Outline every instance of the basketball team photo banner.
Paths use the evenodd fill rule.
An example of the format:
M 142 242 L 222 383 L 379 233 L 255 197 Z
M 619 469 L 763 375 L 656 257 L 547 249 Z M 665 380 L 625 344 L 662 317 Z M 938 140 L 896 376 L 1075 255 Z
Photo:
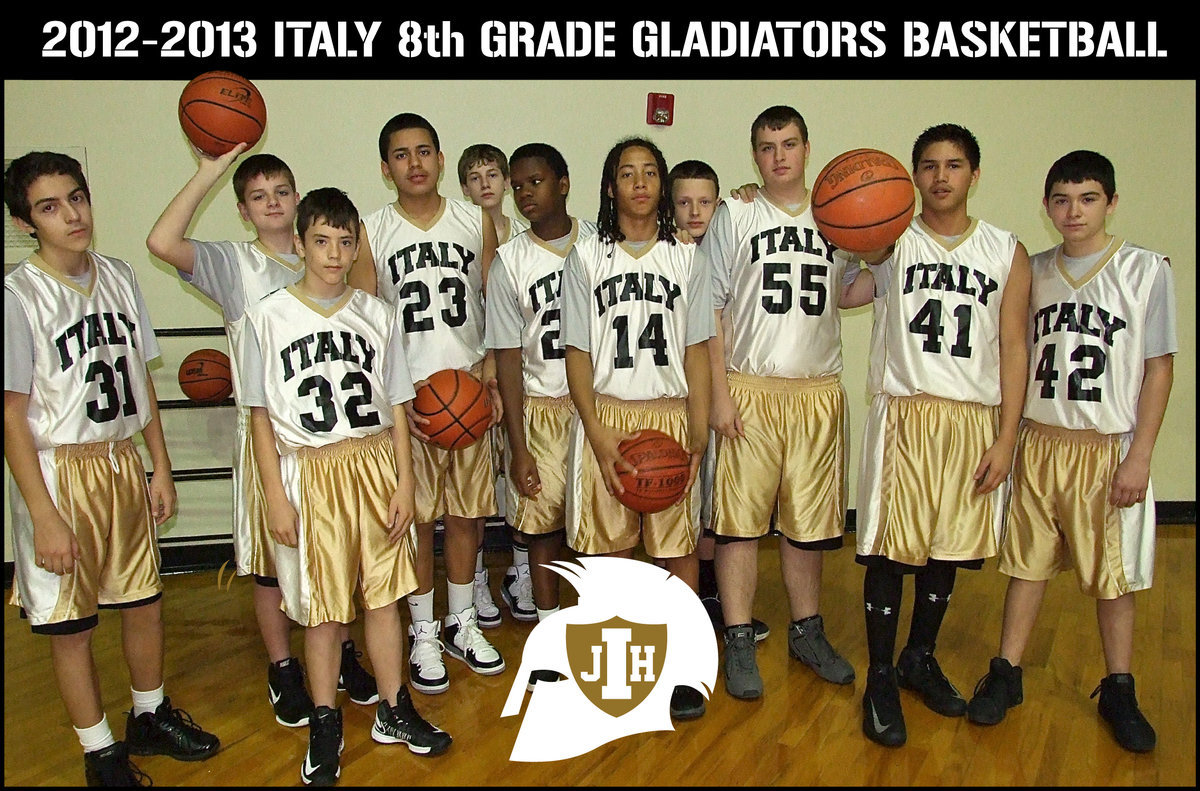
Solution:
M 242 14 L 232 11 L 219 15 L 129 14 L 120 17 L 47 13 L 8 23 L 14 34 L 5 68 L 7 77 L 161 78 L 190 76 L 198 64 L 271 78 L 393 78 L 405 75 L 426 79 L 458 76 L 587 78 L 602 72 L 606 78 L 634 78 L 685 66 L 692 78 L 743 78 L 769 73 L 778 78 L 942 77 L 949 67 L 957 78 L 984 77 L 1027 78 L 1057 73 L 1062 67 L 1085 68 L 1090 77 L 1184 77 L 1195 68 L 1182 33 L 1189 28 L 1170 16 L 1013 18 L 1001 16 L 859 15 L 770 19 L 737 17 L 691 18 L 679 15 L 611 14 L 591 19 L 456 14 L 449 16 L 376 13 L 351 16 L 324 16 Z

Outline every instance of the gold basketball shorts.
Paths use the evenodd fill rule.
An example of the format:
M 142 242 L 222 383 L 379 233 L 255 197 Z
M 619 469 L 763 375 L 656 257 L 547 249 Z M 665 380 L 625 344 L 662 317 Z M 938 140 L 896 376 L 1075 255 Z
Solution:
M 1113 599 L 1130 592 L 1149 588 L 1152 584 L 1156 529 L 1152 488 L 1147 491 L 1146 501 L 1122 509 L 1108 503 L 1113 477 L 1128 448 L 1130 437 L 1049 426 L 1026 420 L 1022 426 L 1015 455 L 1012 488 L 998 570 L 1007 575 L 1028 580 L 1048 580 L 1065 570 L 1075 568 L 1079 588 L 1084 594 L 1097 599 Z
M 14 479 L 9 483 L 13 522 L 14 582 L 11 603 L 21 607 L 34 629 L 88 620 L 93 626 L 99 607 L 119 607 L 152 599 L 164 590 L 159 575 L 160 557 L 143 462 L 131 439 L 126 440 L 61 446 L 37 452 L 40 471 L 58 511 L 74 535 L 81 551 L 73 572 L 59 576 L 38 566 L 34 545 L 34 522 Z
M 390 429 L 368 437 L 344 440 L 318 448 L 305 448 L 281 456 L 280 465 L 286 494 L 299 516 L 298 547 L 276 546 L 276 568 L 286 614 L 306 628 L 328 622 L 350 623 L 356 617 L 354 597 L 357 591 L 366 609 L 377 609 L 395 602 L 417 588 L 415 560 L 415 530 L 410 528 L 396 543 L 388 543 L 390 501 L 398 484 Z
M 523 421 L 527 448 L 536 462 L 541 488 L 535 499 L 523 497 L 514 484 L 511 473 L 505 476 L 507 491 L 505 496 L 507 524 L 525 535 L 544 535 L 565 529 L 566 474 L 569 440 L 575 411 L 569 395 L 555 398 L 526 396 L 524 400 Z M 506 447 L 505 469 L 509 469 L 511 464 L 511 450 Z
M 796 542 L 815 542 L 843 536 L 847 493 L 847 429 L 845 392 L 837 376 L 799 380 L 728 373 L 731 393 L 740 413 L 745 433 L 741 438 L 718 437 L 714 486 L 714 531 L 719 537 L 756 538 L 767 535 L 773 511 L 776 515 L 776 530 Z
M 627 508 L 607 492 L 599 465 L 583 430 L 582 422 L 576 417 L 573 422 L 569 449 L 567 503 L 567 543 L 574 551 L 591 555 L 608 554 L 629 549 L 643 543 L 647 554 L 656 558 L 684 557 L 695 550 L 700 524 L 700 486 L 695 486 L 677 503 L 657 513 L 643 515 Z M 662 431 L 686 446 L 688 417 L 685 399 L 659 399 L 643 401 L 628 401 L 602 395 L 596 395 L 597 416 L 602 424 L 627 432 L 649 429 Z
M 930 559 L 950 561 L 975 561 L 997 555 L 1009 480 L 987 494 L 976 493 L 974 475 L 983 453 L 993 445 L 998 433 L 999 407 L 926 396 L 895 397 L 876 394 L 869 409 L 860 464 L 856 534 L 858 556 L 883 556 L 900 563 L 921 567 Z
M 480 439 L 468 446 L 454 450 L 449 450 L 412 438 L 412 453 L 416 490 L 417 524 L 429 524 L 446 515 L 468 518 L 486 517 L 497 513 L 492 454 L 492 433 L 488 430 Z
M 274 558 L 275 542 L 267 526 L 265 512 L 265 502 L 250 429 L 249 408 L 239 406 L 235 438 L 235 456 L 233 468 L 233 539 L 235 560 L 238 574 L 272 578 L 276 576 Z

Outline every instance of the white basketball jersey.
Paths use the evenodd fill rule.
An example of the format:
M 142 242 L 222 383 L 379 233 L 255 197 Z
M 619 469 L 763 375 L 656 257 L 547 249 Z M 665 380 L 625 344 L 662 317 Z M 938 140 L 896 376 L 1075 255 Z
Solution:
M 483 359 L 486 351 L 484 343 L 483 268 L 481 257 L 484 245 L 482 208 L 461 200 L 444 197 L 441 211 L 427 224 L 418 224 L 394 202 L 362 219 L 376 265 L 378 296 L 400 310 L 406 353 L 413 381 L 419 381 L 442 369 L 468 370 Z
M 1082 280 L 1074 281 L 1063 266 L 1061 245 L 1032 257 L 1031 313 L 1029 375 L 1024 415 L 1040 423 L 1072 429 L 1091 429 L 1107 435 L 1130 432 L 1135 428 L 1137 405 L 1144 372 L 1144 346 L 1149 296 L 1159 270 L 1168 265 L 1164 256 L 1118 239 Z
M 567 255 L 575 244 L 596 234 L 597 226 L 591 221 L 572 219 L 571 245 L 559 251 L 529 230 L 499 248 L 496 255 L 503 260 L 503 269 L 510 282 L 506 285 L 515 293 L 523 321 L 521 335 L 524 394 L 528 396 L 545 397 L 560 397 L 568 394 L 565 361 L 565 349 L 561 341 L 561 294 L 563 267 Z
M 868 378 L 868 392 L 900 396 L 923 394 L 993 406 L 1000 404 L 1000 305 L 1017 242 L 1016 235 L 973 218 L 965 233 L 951 244 L 916 217 L 896 243 L 891 263 L 892 270 L 886 291 L 874 299 L 874 318 Z
M 577 242 L 575 248 L 586 274 L 590 305 L 589 316 L 590 353 L 594 370 L 593 385 L 595 393 L 627 400 L 687 397 L 688 389 L 684 371 L 690 280 L 696 245 L 650 240 L 639 250 L 624 242 L 615 245 L 603 242 L 597 234 Z
M 502 244 L 511 241 L 525 231 L 530 227 L 529 223 L 519 217 L 508 217 L 508 234 L 503 238 L 499 239 L 500 229 L 497 229 L 498 239 L 498 244 Z
M 714 302 L 721 303 L 717 282 L 728 283 L 723 316 L 729 317 L 732 332 L 725 338 L 728 369 L 755 376 L 806 378 L 840 374 L 842 368 L 839 302 L 848 255 L 827 244 L 819 235 L 807 199 L 799 209 L 791 212 L 778 206 L 761 190 L 753 202 L 726 201 L 734 236 L 729 240 L 715 238 L 710 254 L 713 266 L 723 267 L 723 276 L 714 280 Z
M 245 325 L 245 310 L 268 294 L 298 281 L 304 273 L 304 262 L 292 264 L 271 252 L 258 241 L 232 243 L 238 265 L 234 274 L 240 279 L 245 302 L 237 319 L 230 321 L 226 315 L 225 321 L 230 351 L 234 398 L 240 404 L 242 391 L 241 376 L 241 367 L 238 363 L 237 355 Z
M 327 310 L 288 286 L 264 298 L 247 309 L 247 320 L 254 327 L 262 358 L 267 407 L 281 454 L 303 447 L 319 447 L 346 439 L 373 435 L 393 425 L 392 410 L 381 366 L 396 322 L 393 309 L 384 302 L 358 289 L 348 289 L 344 299 Z
M 145 352 L 153 342 L 153 328 L 139 326 L 138 288 L 132 267 L 122 260 L 89 252 L 93 274 L 90 290 L 84 289 L 50 268 L 35 252 L 4 279 L 4 287 L 18 298 L 28 317 L 34 344 L 33 375 L 29 397 L 28 420 L 37 449 L 44 450 L 63 445 L 119 441 L 139 432 L 151 418 Z

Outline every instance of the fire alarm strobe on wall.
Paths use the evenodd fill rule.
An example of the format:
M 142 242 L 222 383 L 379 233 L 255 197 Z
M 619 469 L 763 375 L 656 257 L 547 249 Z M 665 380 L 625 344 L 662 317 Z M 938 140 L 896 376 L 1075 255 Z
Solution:
M 647 123 L 653 125 L 671 125 L 673 121 L 673 112 L 674 98 L 673 94 L 655 93 L 649 93 L 647 97 Z

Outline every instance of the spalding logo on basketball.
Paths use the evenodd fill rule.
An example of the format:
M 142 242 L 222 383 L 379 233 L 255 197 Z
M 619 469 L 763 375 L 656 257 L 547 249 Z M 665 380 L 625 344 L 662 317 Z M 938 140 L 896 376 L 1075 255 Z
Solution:
M 619 478 L 625 491 L 616 498 L 629 509 L 643 513 L 654 513 L 665 509 L 677 502 L 686 487 L 690 471 L 690 454 L 670 436 L 657 430 L 648 429 L 640 432 L 637 438 L 620 443 L 618 447 L 624 457 L 637 471 L 637 475 L 621 472 Z

